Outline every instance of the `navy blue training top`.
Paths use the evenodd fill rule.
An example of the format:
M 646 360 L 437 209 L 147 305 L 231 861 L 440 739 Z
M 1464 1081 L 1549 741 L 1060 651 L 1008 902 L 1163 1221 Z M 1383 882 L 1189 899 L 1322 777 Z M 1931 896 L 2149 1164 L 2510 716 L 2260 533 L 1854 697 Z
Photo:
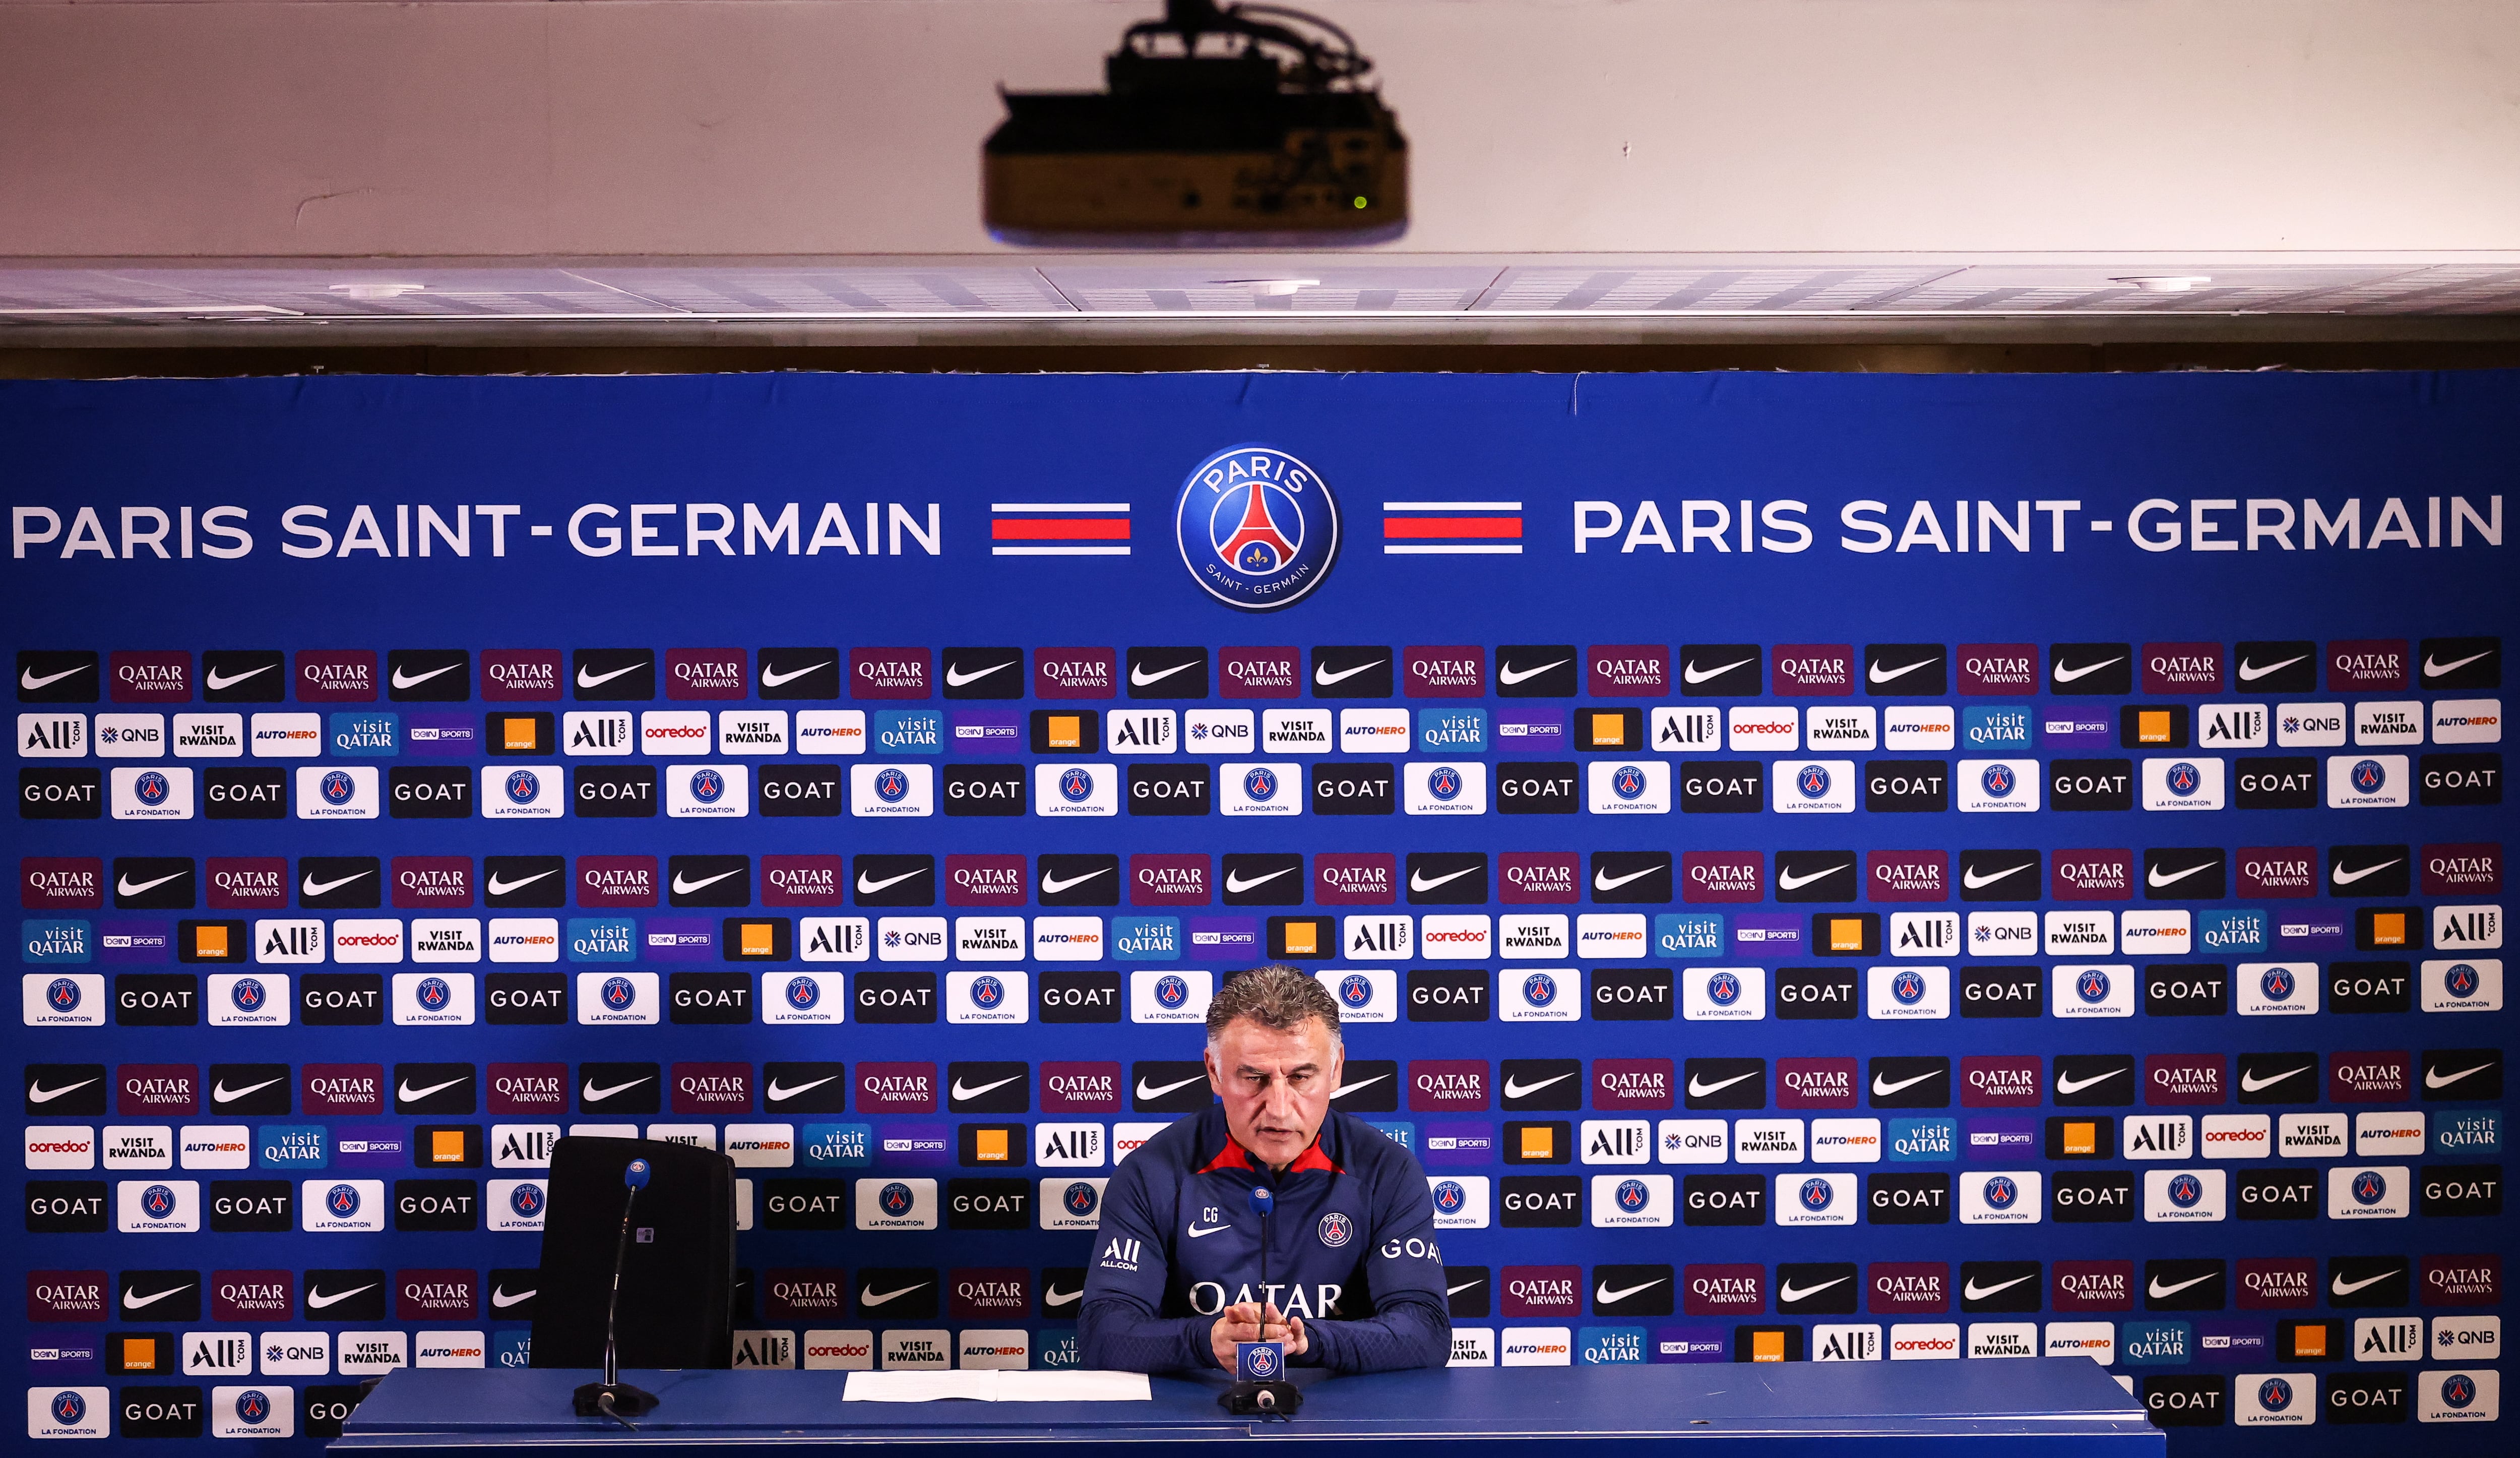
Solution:
M 1123 1161 L 1107 1187 L 1086 1279 L 1079 1333 L 1084 1367 L 1132 1371 L 1221 1370 L 1209 1343 L 1215 1317 L 1227 1304 L 1267 1299 L 1305 1322 L 1310 1349 L 1290 1362 L 1350 1373 L 1443 1365 L 1450 1355 L 1448 1304 L 1426 1176 L 1412 1154 L 1361 1119 L 1332 1111 L 1312 1145 L 1280 1176 L 1232 1139 L 1221 1105 L 1171 1124 Z M 1250 1190 L 1263 1183 L 1273 1188 L 1277 1205 L 1268 1219 L 1265 1284 L 1260 1218 L 1250 1207 Z

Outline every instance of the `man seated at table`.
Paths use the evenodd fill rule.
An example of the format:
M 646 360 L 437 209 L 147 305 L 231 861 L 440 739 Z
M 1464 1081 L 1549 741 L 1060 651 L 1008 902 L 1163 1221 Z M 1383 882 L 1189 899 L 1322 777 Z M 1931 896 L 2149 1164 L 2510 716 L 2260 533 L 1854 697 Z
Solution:
M 1081 1361 L 1085 1367 L 1147 1372 L 1235 1368 L 1237 1342 L 1282 1341 L 1289 1364 L 1353 1373 L 1443 1365 L 1449 1357 L 1450 1320 L 1427 1180 L 1414 1156 L 1372 1125 L 1328 1107 L 1343 1078 L 1343 1047 L 1336 1003 L 1318 980 L 1292 968 L 1274 964 L 1243 974 L 1216 994 L 1207 1013 L 1206 1071 L 1221 1104 L 1173 1123 L 1122 1162 L 1107 1187 L 1080 1316 Z M 1265 1219 L 1253 1210 L 1253 1188 L 1270 1188 L 1276 1204 Z

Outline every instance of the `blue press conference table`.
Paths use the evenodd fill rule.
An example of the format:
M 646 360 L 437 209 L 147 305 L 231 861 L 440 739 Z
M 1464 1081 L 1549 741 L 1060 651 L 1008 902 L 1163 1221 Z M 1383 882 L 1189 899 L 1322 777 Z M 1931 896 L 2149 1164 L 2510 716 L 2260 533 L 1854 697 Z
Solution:
M 1770 1458 L 1802 1458 L 1856 1438 L 1872 1454 L 1926 1455 L 1968 1440 L 2000 1440 L 2007 1457 L 2161 1458 L 2166 1438 L 2098 1364 L 2074 1357 L 1963 1362 L 1735 1364 L 1428 1370 L 1306 1382 L 1303 1413 L 1282 1424 L 1230 1416 L 1215 1402 L 1224 1383 L 1155 1378 L 1149 1403 L 841 1403 L 845 1373 L 827 1371 L 623 1372 L 622 1378 L 660 1396 L 637 1434 L 570 1414 L 570 1390 L 596 1375 L 585 1371 L 400 1370 L 389 1375 L 350 1417 L 332 1450 L 381 1454 L 522 1447 L 593 1450 L 663 1447 L 916 1445 L 929 1458 L 979 1458 L 990 1448 L 1080 1440 L 1132 1444 L 1143 1458 L 1189 1458 L 1192 1445 L 1233 1439 L 1310 1448 L 1370 1441 L 1380 1458 L 1499 1458 L 1536 1441 L 1685 1448 L 1690 1458 L 1710 1458 L 1729 1445 Z

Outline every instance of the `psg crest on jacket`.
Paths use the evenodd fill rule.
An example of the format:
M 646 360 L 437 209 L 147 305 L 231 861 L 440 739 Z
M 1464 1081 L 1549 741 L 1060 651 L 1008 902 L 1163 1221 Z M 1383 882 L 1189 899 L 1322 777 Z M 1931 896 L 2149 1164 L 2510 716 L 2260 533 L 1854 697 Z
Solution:
M 1183 485 L 1176 512 L 1176 541 L 1184 563 L 1206 593 L 1229 606 L 1249 611 L 1272 611 L 1297 602 L 1325 580 L 1339 547 L 1337 504 L 1326 482 L 1308 466 L 1286 452 L 1269 446 L 1245 444 L 1218 452 L 1192 470 Z

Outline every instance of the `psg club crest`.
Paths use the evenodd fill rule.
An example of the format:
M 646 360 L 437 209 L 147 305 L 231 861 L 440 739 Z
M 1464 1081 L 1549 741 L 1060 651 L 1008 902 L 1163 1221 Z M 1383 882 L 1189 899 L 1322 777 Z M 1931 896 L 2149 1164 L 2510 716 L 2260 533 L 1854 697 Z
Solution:
M 1329 488 L 1311 468 L 1282 450 L 1247 443 L 1219 452 L 1193 468 L 1183 484 L 1176 508 L 1176 539 L 1184 564 L 1203 590 L 1226 606 L 1255 612 L 1280 610 L 1301 600 L 1327 577 L 1340 543 L 1338 510 Z

